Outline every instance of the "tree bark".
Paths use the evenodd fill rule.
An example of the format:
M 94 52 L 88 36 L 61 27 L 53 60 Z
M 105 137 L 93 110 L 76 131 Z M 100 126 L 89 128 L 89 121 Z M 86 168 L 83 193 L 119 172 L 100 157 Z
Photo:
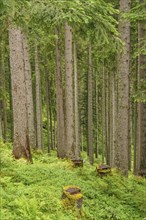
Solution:
M 105 99 L 106 107 L 105 105 L 106 111 L 106 164 L 109 165 L 110 165 L 110 110 L 111 112 L 110 105 L 110 80 L 109 74 L 107 71 L 106 78 L 106 98 L 105 96 L 106 101 Z
M 23 33 L 22 37 L 23 39 L 23 47 L 24 63 L 25 81 L 26 89 L 27 107 L 27 114 L 28 122 L 29 138 L 31 147 L 36 148 L 36 139 L 35 135 L 34 118 L 34 113 L 33 102 L 32 87 L 31 70 L 29 55 L 29 47 L 27 39 L 26 34 Z
M 1 108 L 2 116 L 3 125 L 2 127 L 3 139 L 6 143 L 7 139 L 7 119 L 6 106 L 7 108 L 6 103 L 6 99 L 5 95 L 2 95 L 4 96 L 0 98 L 2 98 L 2 110 Z M 1 55 L 0 56 L 0 60 L 1 64 L 0 62 L 1 68 L 0 66 L 1 70 L 0 69 L 1 73 L 1 87 L 0 91 L 1 89 L 3 93 L 5 93 L 6 92 L 5 79 L 6 81 L 5 76 L 5 66 L 4 61 L 5 63 L 4 56 L 4 51 L 2 43 L 0 46 L 1 47 L 0 50 Z
M 0 140 L 2 140 L 2 89 L 3 91 L 2 84 L 2 55 L 1 44 L 0 46 Z
M 120 157 L 119 158 L 119 167 L 124 175 L 128 176 L 128 158 L 129 138 L 129 75 L 130 69 L 129 71 L 130 65 L 129 66 L 130 56 L 130 23 L 122 18 L 122 19 L 119 20 L 119 33 L 120 31 L 121 38 L 124 43 L 125 44 L 123 49 L 124 51 L 119 53 L 118 66 L 118 86 L 119 90 L 118 97 L 119 103 L 118 101 L 119 106 L 118 111 L 118 137 L 117 135 L 119 153 Z M 129 0 L 120 0 L 120 10 L 121 14 L 130 10 L 130 5 L 131 1 Z
M 50 104 L 49 106 L 50 102 L 50 94 L 49 96 L 50 91 L 49 78 L 49 72 L 48 68 L 47 59 L 45 59 L 46 65 L 46 75 L 45 73 L 46 77 L 46 104 L 47 118 L 47 136 L 48 144 L 47 142 L 48 148 L 47 146 L 48 152 L 49 154 L 51 150 L 50 143 L 50 127 L 49 114 Z
M 66 140 L 66 155 L 67 157 L 72 159 L 76 159 L 75 151 L 74 134 L 74 123 L 73 98 L 73 86 L 72 67 L 72 29 L 66 22 L 65 27 L 65 79 L 66 83 L 65 87 L 66 97 L 65 101 L 66 113 L 66 122 L 65 126 Z
M 2 140 L 2 110 L 1 112 L 2 108 L 2 104 L 0 99 L 0 140 Z
M 116 139 L 117 131 L 117 101 L 118 97 L 117 84 L 117 75 L 116 73 L 112 73 L 111 76 L 111 127 L 111 137 L 110 144 L 111 142 L 110 155 L 110 166 L 113 167 L 117 166 L 118 168 L 119 158 L 119 152 L 117 148 L 117 143 Z
M 36 127 L 37 133 L 36 131 L 37 136 L 36 138 L 37 142 L 36 143 L 37 147 L 39 150 L 43 150 L 43 141 L 42 124 L 42 108 L 41 91 L 41 86 L 40 71 L 39 67 L 38 52 L 38 47 L 36 43 L 35 48 L 35 66 L 36 82 Z
M 50 114 L 50 144 L 52 151 L 53 149 L 53 117 L 51 116 L 53 116 L 51 102 L 51 98 L 50 100 L 50 112 L 49 110 Z
M 139 173 L 145 169 L 146 169 L 146 101 L 141 99 L 138 103 L 138 112 L 137 125 L 138 135 L 137 139 L 138 153 L 138 171 Z M 146 77 L 146 55 L 141 53 L 138 58 L 138 82 L 139 86 L 142 91 L 141 94 L 143 94 L 143 96 L 146 96 L 146 93 L 144 85 Z M 138 27 L 138 46 L 140 50 L 142 46 L 143 48 L 144 46 L 144 40 L 146 40 L 146 25 L 144 21 L 140 21 Z M 143 0 L 140 0 L 140 3 L 143 3 Z
M 106 119 L 105 114 L 106 116 L 105 107 L 105 68 L 103 63 L 103 67 L 102 80 L 102 162 L 103 164 L 105 160 L 105 156 L 106 142 L 106 127 L 105 124 L 106 126 L 106 121 L 105 117 Z
M 91 42 L 89 45 L 89 59 L 88 80 L 88 144 L 89 160 L 91 165 L 93 165 L 94 161 L 94 157 L 93 144 L 93 117 L 92 96 L 92 53 Z
M 79 138 L 79 112 L 78 97 L 78 82 L 77 67 L 77 53 L 76 46 L 76 42 L 74 39 L 74 103 L 75 107 L 74 105 L 75 113 L 75 153 L 76 159 L 80 154 L 80 145 L 79 141 L 80 143 Z
M 98 132 L 99 117 L 98 114 L 99 108 L 98 104 L 99 106 L 98 99 L 98 74 L 96 71 L 96 158 L 98 158 L 99 150 L 99 145 L 98 147 L 99 143 L 98 144 L 99 140 L 98 142 L 98 135 L 99 137 Z
M 57 117 L 57 156 L 61 158 L 63 158 L 66 156 L 65 141 L 65 132 L 64 115 L 64 111 L 63 88 L 62 79 L 61 62 L 61 58 L 60 37 L 60 33 L 58 29 L 56 29 L 56 99 Z
M 56 29 L 56 98 L 57 116 L 57 156 L 61 158 L 64 158 L 66 155 L 65 137 L 65 132 L 64 115 L 64 108 L 63 91 L 62 77 L 61 64 L 61 60 L 60 35 L 59 29 Z
M 12 86 L 12 100 L 13 108 L 14 128 L 14 132 L 13 154 L 16 159 L 23 157 L 30 161 L 32 161 L 32 156 L 31 156 L 29 140 L 28 131 L 27 109 L 26 87 L 25 82 L 24 63 L 22 35 L 21 29 L 17 27 L 13 27 L 9 29 L 9 35 L 10 57 L 11 76 Z
M 115 105 L 114 107 L 114 95 L 115 91 L 114 82 L 114 74 L 113 71 L 110 75 L 110 82 L 111 80 L 110 87 L 110 98 L 111 96 L 110 105 L 110 166 L 113 167 L 114 167 L 114 152 L 115 154 L 114 147 L 114 140 L 115 126 L 114 119 L 115 121 L 114 109 Z

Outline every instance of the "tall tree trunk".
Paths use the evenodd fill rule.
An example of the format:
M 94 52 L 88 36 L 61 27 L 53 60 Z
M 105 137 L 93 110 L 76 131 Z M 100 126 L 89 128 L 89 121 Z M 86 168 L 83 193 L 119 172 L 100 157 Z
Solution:
M 0 99 L 0 140 L 2 140 L 2 103 Z
M 4 140 L 6 143 L 7 139 L 7 115 L 6 108 L 7 108 L 6 104 L 6 100 L 4 99 L 2 104 L 3 108 L 3 114 L 4 128 Z M 5 89 L 5 84 L 4 86 L 4 91 Z
M 110 98 L 111 96 L 110 105 L 110 166 L 113 167 L 114 167 L 114 152 L 115 154 L 114 147 L 114 137 L 115 129 L 115 125 L 114 118 L 115 120 L 114 110 L 115 106 L 114 105 L 114 95 L 115 91 L 114 80 L 114 73 L 110 73 Z
M 65 27 L 65 74 L 66 88 L 65 86 L 66 92 L 65 106 L 66 108 L 66 123 L 65 127 L 66 139 L 66 156 L 72 159 L 76 157 L 75 152 L 74 133 L 74 123 L 73 98 L 73 86 L 72 67 L 72 29 L 66 22 Z
M 119 167 L 123 174 L 127 176 L 128 174 L 128 158 L 129 138 L 129 75 L 130 69 L 129 71 L 130 64 L 129 66 L 130 56 L 130 23 L 122 18 L 122 19 L 119 20 L 119 30 L 121 37 L 122 41 L 125 43 L 124 47 L 124 51 L 119 53 L 118 66 L 119 75 L 117 76 L 119 77 L 118 82 L 119 93 L 118 95 L 119 103 L 118 101 L 119 106 L 118 111 L 118 133 L 117 137 L 118 143 L 118 148 L 120 153 L 119 162 L 120 160 Z M 120 0 L 120 10 L 121 14 L 130 10 L 130 5 L 131 1 L 129 0 Z
M 28 126 L 29 134 L 29 138 L 31 147 L 35 148 L 36 146 L 35 128 L 34 125 L 34 113 L 33 102 L 32 87 L 31 70 L 29 55 L 29 48 L 27 39 L 26 34 L 23 33 L 23 47 L 24 63 L 25 81 L 26 89 L 27 107 Z
M 76 159 L 80 154 L 80 145 L 79 141 L 80 143 L 79 136 L 79 112 L 78 97 L 78 81 L 77 66 L 77 53 L 76 46 L 76 42 L 74 39 L 74 103 L 75 107 L 74 105 L 75 113 L 75 150 L 76 148 L 75 153 Z
M 54 118 L 53 116 L 54 120 L 54 141 L 53 144 L 55 150 L 56 147 L 56 115 L 54 111 Z
M 138 144 L 137 140 L 138 140 L 139 129 L 137 125 L 138 121 L 138 103 L 134 101 L 133 106 L 134 110 L 133 108 L 133 140 L 134 150 L 133 161 L 134 159 L 133 171 L 134 175 L 137 175 L 138 173 Z M 134 87 L 134 91 L 136 94 L 138 87 L 138 57 L 136 60 L 136 68 L 135 68 L 136 70 L 134 75 L 135 79 Z
M 106 126 L 105 107 L 105 68 L 103 63 L 103 67 L 102 80 L 102 162 L 103 164 L 105 160 L 105 156 L 106 142 L 106 130 L 105 132 L 106 128 L 105 124 Z
M 23 46 L 21 29 L 17 27 L 18 28 L 14 27 L 9 29 L 9 35 L 10 57 L 11 74 L 12 88 L 12 99 L 13 107 L 14 129 L 14 133 L 13 154 L 16 159 L 18 159 L 24 156 L 27 160 L 32 161 L 32 157 L 31 156 L 29 140 L 28 131 L 27 109 L 27 105 L 26 88 L 25 82 L 24 63 Z
M 84 128 L 82 124 L 81 129 L 81 151 L 84 151 Z
M 99 150 L 99 146 L 97 145 L 99 145 L 98 141 L 99 143 L 98 138 L 98 126 L 99 122 L 98 111 L 99 108 L 98 103 L 98 74 L 96 71 L 96 151 L 95 155 L 96 153 L 96 158 L 98 158 Z
M 48 148 L 48 152 L 49 154 L 51 150 L 50 143 L 50 125 L 49 118 L 49 114 L 50 104 L 49 106 L 50 94 L 49 96 L 50 91 L 49 78 L 48 80 L 49 74 L 48 66 L 47 61 L 47 59 L 45 60 L 46 64 L 46 106 L 47 110 L 46 108 L 47 114 L 47 135 L 48 145 L 47 150 Z
M 111 136 L 110 147 L 111 145 L 110 154 L 110 166 L 113 167 L 117 166 L 118 168 L 119 160 L 119 152 L 117 148 L 117 143 L 116 138 L 117 132 L 116 128 L 117 130 L 117 107 L 118 103 L 117 102 L 118 98 L 118 94 L 117 79 L 117 75 L 116 73 L 112 73 L 111 76 L 111 127 Z
M 50 101 L 50 144 L 52 151 L 53 149 L 53 119 L 52 114 L 53 116 L 51 104 L 51 99 Z
M 106 101 L 105 99 L 106 107 L 105 105 L 106 111 L 106 162 L 109 166 L 110 162 L 110 103 L 109 105 L 110 101 L 110 94 L 109 90 L 110 86 L 110 81 L 109 74 L 107 71 L 106 78 Z
M 1 43 L 0 46 L 0 140 L 2 140 L 2 89 L 3 91 L 2 84 L 2 73 L 3 75 L 2 70 L 2 54 Z
M 64 158 L 66 155 L 65 137 L 65 131 L 64 118 L 64 114 L 63 91 L 62 77 L 61 64 L 61 58 L 60 37 L 60 33 L 58 29 L 56 31 L 56 98 L 57 116 L 57 156 L 61 158 Z
M 10 122 L 11 120 L 10 127 L 10 139 L 13 143 L 13 136 L 14 138 L 13 132 L 14 128 L 13 130 L 13 111 L 12 96 L 12 91 L 11 93 L 12 89 L 11 75 L 11 71 L 9 71 L 8 80 L 9 78 L 9 93 L 10 107 Z M 10 57 L 8 60 L 7 66 L 8 64 L 9 70 L 11 69 L 10 66 Z
M 91 42 L 89 45 L 89 59 L 88 80 L 88 144 L 89 160 L 91 165 L 93 165 L 94 161 L 94 157 L 93 144 L 93 117 L 92 96 L 92 53 Z
M 7 141 L 7 119 L 6 106 L 7 108 L 6 103 L 6 98 L 7 97 L 3 96 L 2 101 L 2 111 L 3 127 L 2 125 L 3 129 L 2 128 L 3 132 L 3 137 L 4 141 Z M 1 55 L 0 62 L 1 62 L 0 66 L 1 64 L 1 82 L 2 92 L 4 92 L 5 94 L 6 89 L 5 82 L 6 78 L 5 80 L 5 65 L 4 54 L 5 50 L 4 52 L 3 47 L 4 46 L 0 45 L 1 47 L 0 51 Z
M 44 150 L 43 149 L 43 143 L 42 126 L 42 108 L 41 91 L 41 86 L 40 71 L 39 67 L 38 52 L 38 47 L 39 46 L 35 45 L 35 66 L 36 82 L 36 125 L 37 133 L 36 131 L 37 137 L 37 142 L 36 144 L 38 149 Z
M 132 157 L 131 159 L 132 153 L 132 147 L 131 149 L 132 143 L 132 109 L 133 105 L 132 107 L 131 96 L 131 92 L 129 87 L 129 100 L 130 98 L 129 103 L 129 140 L 128 155 L 128 170 L 131 171 L 131 167 L 132 163 L 131 165 L 132 161 L 131 162 Z
M 143 172 L 144 169 L 146 173 L 146 102 L 145 100 L 141 100 L 138 104 L 138 112 L 137 125 L 138 135 L 137 139 L 138 151 L 138 170 L 139 174 Z M 143 54 L 140 54 L 138 60 L 138 80 L 139 86 L 142 90 L 143 91 L 142 93 L 145 97 L 146 93 L 144 85 L 146 78 L 146 56 L 143 52 Z M 141 49 L 141 47 L 144 47 L 144 43 L 146 39 L 146 25 L 144 21 L 140 21 L 139 25 L 138 26 L 138 41 L 139 49 Z M 145 1 L 141 0 L 140 1 L 140 3 L 143 3 Z
M 134 119 L 133 126 L 133 130 L 134 144 L 134 158 L 133 156 L 134 164 L 133 171 L 134 175 L 137 175 L 138 171 L 138 160 L 137 156 L 139 155 L 137 155 L 138 151 L 137 153 L 138 146 L 137 142 L 138 132 L 139 128 L 138 130 L 137 124 L 138 120 L 137 119 L 137 104 L 135 101 L 134 106 L 134 112 L 133 117 L 134 117 L 133 121 Z

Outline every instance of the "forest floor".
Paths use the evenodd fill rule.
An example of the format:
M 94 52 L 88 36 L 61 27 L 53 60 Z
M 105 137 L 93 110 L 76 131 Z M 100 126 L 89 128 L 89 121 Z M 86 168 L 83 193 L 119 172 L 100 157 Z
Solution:
M 102 178 L 97 175 L 95 171 L 97 164 L 90 166 L 84 153 L 83 155 L 85 162 L 83 168 L 73 168 L 71 161 L 56 159 L 56 153 L 54 150 L 50 155 L 38 153 L 33 153 L 33 164 L 28 164 L 25 160 L 21 159 L 17 161 L 12 158 L 11 153 L 12 144 L 6 144 L 0 143 L 1 151 L 1 189 L 0 194 L 1 198 L 0 217 L 1 220 L 76 220 L 80 219 L 91 220 L 106 220 L 110 219 L 117 220 L 146 220 L 146 179 L 139 177 L 134 177 L 131 173 L 127 179 L 117 172 L 118 171 L 113 170 L 111 175 Z M 64 208 L 61 197 L 63 187 L 69 185 L 75 185 L 80 187 L 83 195 L 83 202 L 81 214 L 77 208 Z

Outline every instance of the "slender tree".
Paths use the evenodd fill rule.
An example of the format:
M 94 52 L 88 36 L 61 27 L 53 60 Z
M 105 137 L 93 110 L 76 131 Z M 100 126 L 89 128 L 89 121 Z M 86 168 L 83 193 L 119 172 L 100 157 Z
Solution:
M 37 133 L 36 131 L 37 136 L 36 134 L 37 141 L 36 142 L 37 148 L 42 150 L 43 148 L 43 142 L 42 125 L 42 108 L 41 91 L 41 86 L 40 71 L 39 66 L 38 51 L 38 47 L 36 42 L 35 47 L 35 66 L 36 82 L 36 127 Z
M 93 143 L 93 117 L 92 96 L 92 51 L 91 42 L 89 45 L 89 59 L 88 80 L 88 150 L 90 163 L 92 166 L 94 162 L 94 158 Z
M 31 70 L 29 55 L 29 47 L 27 39 L 26 34 L 23 33 L 22 37 L 23 39 L 23 47 L 24 65 L 25 81 L 26 89 L 27 107 L 27 114 L 28 124 L 29 136 L 30 144 L 34 149 L 36 146 L 35 128 L 34 126 L 34 111 L 33 104 L 32 87 Z
M 6 76 L 5 69 L 5 63 L 4 56 L 5 52 L 3 44 L 0 45 L 1 47 L 1 52 L 0 50 L 1 56 L 0 60 L 1 64 L 0 63 L 1 67 L 1 86 L 2 84 L 1 88 L 3 93 L 5 94 L 6 92 L 6 81 L 5 74 Z M 2 129 L 3 127 L 2 131 L 3 129 L 3 140 L 6 141 L 7 141 L 7 114 L 6 110 L 7 108 L 6 97 L 7 96 L 3 95 L 2 100 L 2 114 L 3 124 Z
M 65 129 L 64 112 L 63 93 L 62 75 L 61 66 L 61 52 L 60 33 L 59 29 L 56 29 L 56 100 L 57 118 L 57 153 L 58 157 L 63 158 L 66 156 L 65 136 Z
M 47 146 L 48 150 L 48 152 L 49 154 L 51 150 L 50 143 L 50 129 L 49 114 L 49 106 L 50 100 L 49 102 L 50 93 L 49 95 L 50 91 L 49 78 L 49 70 L 47 62 L 47 57 L 45 60 L 46 64 L 45 68 L 46 74 L 45 72 L 46 80 L 46 104 L 47 118 L 47 133 L 48 147 Z
M 76 42 L 74 38 L 74 103 L 75 107 L 74 105 L 75 113 L 74 112 L 75 116 L 75 145 L 76 149 L 75 154 L 77 158 L 80 154 L 80 145 L 79 141 L 80 143 L 79 136 L 79 112 L 78 97 L 78 80 L 77 65 L 77 53 Z
M 105 67 L 103 63 L 102 78 L 102 163 L 106 162 L 105 161 L 105 157 L 106 141 L 106 121 L 105 112 L 106 114 L 105 109 Z
M 2 108 L 2 104 L 0 100 L 0 141 L 2 138 L 2 110 L 1 112 Z
M 137 138 L 138 156 L 138 172 L 141 173 L 142 173 L 144 169 L 146 173 L 146 100 L 141 98 L 141 99 L 138 103 L 138 110 L 137 115 L 138 113 L 137 122 Z M 145 96 L 146 95 L 145 88 L 144 83 L 145 85 L 146 75 L 146 54 L 142 52 L 139 56 L 138 59 L 138 79 L 139 87 L 142 91 L 143 96 Z M 145 21 L 140 21 L 138 25 L 138 44 L 139 50 L 144 47 L 146 40 L 146 26 Z M 140 4 L 144 2 L 143 0 L 140 0 Z
M 96 71 L 96 85 L 95 83 L 96 89 L 96 158 L 98 158 L 99 150 L 99 136 L 98 132 L 99 124 L 99 115 L 98 117 L 99 111 L 99 105 L 98 107 L 99 103 L 98 100 L 99 96 L 98 91 L 98 74 Z
M 111 73 L 111 88 L 110 86 L 111 92 L 110 91 L 111 95 L 111 108 L 110 106 L 111 111 L 110 116 L 111 120 L 110 129 L 110 147 L 111 145 L 110 150 L 110 166 L 113 167 L 115 166 L 115 151 L 116 145 L 115 141 L 116 129 L 115 131 L 116 127 L 116 123 L 115 125 L 116 121 L 115 119 L 116 117 L 116 107 L 115 92 L 116 94 L 115 85 L 115 73 Z
M 2 57 L 1 44 L 0 47 L 0 141 L 2 138 Z

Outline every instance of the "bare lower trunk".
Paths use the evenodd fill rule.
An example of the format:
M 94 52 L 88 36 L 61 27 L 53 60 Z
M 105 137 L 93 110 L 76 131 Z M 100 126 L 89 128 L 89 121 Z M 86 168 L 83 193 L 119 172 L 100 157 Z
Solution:
M 0 76 L 1 80 L 0 78 L 1 83 L 1 87 L 0 91 L 1 89 L 4 94 L 6 92 L 6 88 L 5 83 L 6 83 L 5 74 L 5 65 L 4 54 L 5 50 L 4 52 L 2 45 L 0 45 L 1 47 L 1 52 L 0 50 L 1 55 L 0 62 L 1 68 L 0 66 L 1 70 L 1 78 Z M 2 118 L 3 124 L 2 129 L 3 127 L 2 131 L 3 129 L 3 137 L 4 141 L 7 141 L 7 119 L 6 106 L 7 108 L 6 103 L 6 98 L 4 95 L 2 98 Z
M 89 61 L 88 78 L 88 148 L 90 164 L 93 165 L 94 161 L 94 157 L 93 144 L 93 117 L 92 100 L 92 58 L 91 43 L 89 46 Z
M 134 117 L 133 121 L 134 119 L 133 125 L 133 129 L 134 143 L 134 155 L 133 160 L 134 158 L 134 164 L 133 171 L 135 175 L 136 175 L 138 171 L 138 167 L 137 163 L 138 165 L 137 152 L 137 132 L 138 134 L 137 130 L 138 132 L 137 127 L 137 104 L 135 101 L 134 106 L 134 116 L 132 117 Z
M 36 82 L 36 124 L 37 134 L 36 132 L 37 136 L 37 148 L 43 150 L 43 142 L 42 138 L 43 140 L 42 133 L 42 109 L 41 92 L 41 85 L 40 72 L 39 68 L 38 53 L 38 48 L 36 44 L 35 47 L 35 66 Z
M 53 149 L 53 119 L 52 114 L 53 116 L 51 104 L 51 99 L 50 101 L 50 144 L 52 151 Z
M 145 100 L 141 100 L 138 104 L 138 112 L 137 125 L 138 135 L 137 139 L 138 151 L 138 172 L 140 173 L 144 171 L 142 170 L 146 170 L 146 102 Z M 140 88 L 141 88 L 143 96 L 145 96 L 146 94 L 145 88 L 144 85 L 144 81 L 146 78 L 146 56 L 143 52 L 143 54 L 140 54 L 138 60 L 138 83 Z M 141 47 L 144 47 L 144 40 L 146 40 L 146 26 L 145 22 L 140 22 L 138 26 L 138 41 L 139 49 L 141 49 Z M 140 0 L 140 3 L 143 3 L 143 0 Z
M 27 38 L 25 34 L 23 32 L 22 38 L 23 36 L 23 48 L 24 62 L 25 80 L 26 89 L 27 103 L 27 112 L 28 122 L 29 138 L 31 147 L 35 148 L 36 146 L 35 128 L 34 125 L 34 113 L 33 104 L 32 87 L 31 70 L 30 62 L 29 57 L 29 48 Z
M 109 73 L 105 74 L 107 75 L 106 78 L 106 164 L 110 165 L 110 110 L 111 112 L 110 105 L 110 90 L 109 92 L 110 88 L 109 90 L 110 86 L 110 78 Z
M 0 46 L 0 141 L 2 138 L 2 89 L 3 91 L 2 86 L 2 55 L 1 44 Z
M 115 95 L 117 91 L 116 91 L 115 87 L 116 89 L 115 82 L 115 75 L 113 72 L 111 75 L 111 105 L 110 110 L 111 108 L 111 114 L 109 115 L 111 115 L 110 119 L 111 117 L 110 132 L 110 147 L 111 145 L 110 152 L 110 166 L 113 167 L 115 166 L 115 151 L 116 145 L 115 141 L 116 137 L 116 108 L 117 104 L 116 99 L 116 95 Z
M 25 83 L 24 62 L 23 49 L 22 34 L 20 28 L 10 28 L 9 30 L 9 34 L 10 56 L 11 75 L 12 87 L 12 96 L 13 110 L 14 128 L 14 132 L 13 154 L 16 159 L 18 159 L 22 157 L 24 157 L 31 161 L 31 154 L 30 149 L 28 132 L 27 107 L 26 88 Z
M 113 145 L 113 94 L 114 82 L 113 78 L 114 79 L 113 75 L 115 74 L 111 73 L 110 76 L 111 74 L 110 79 L 110 85 L 111 83 L 110 90 L 110 98 L 111 96 L 110 105 L 110 166 L 113 167 L 114 150 Z
M 64 158 L 66 154 L 65 143 L 65 132 L 64 115 L 64 111 L 63 94 L 63 88 L 62 79 L 61 62 L 61 56 L 60 39 L 60 33 L 58 29 L 56 31 L 56 99 L 57 117 L 57 156 L 61 158 Z
M 0 100 L 0 140 L 2 140 L 2 104 Z
M 3 107 L 3 114 L 4 128 L 4 141 L 7 141 L 7 111 L 6 113 L 7 109 L 5 108 L 7 108 L 6 104 L 6 100 L 3 100 L 3 105 L 2 103 Z
M 10 122 L 11 120 L 10 127 L 10 139 L 13 143 L 13 135 L 14 137 L 13 132 L 13 112 L 12 97 L 12 91 L 11 93 L 12 88 L 11 83 L 12 85 L 11 78 L 11 73 L 9 73 L 9 79 L 8 77 L 9 81 L 9 93 L 10 107 Z M 8 64 L 8 65 L 10 69 L 10 61 Z
M 105 160 L 105 156 L 106 142 L 106 132 L 105 129 L 106 131 L 105 123 L 106 125 L 105 114 L 105 68 L 103 63 L 103 67 L 102 82 L 102 162 L 103 164 Z
M 73 87 L 72 68 L 72 30 L 70 26 L 66 23 L 65 26 L 65 70 L 66 76 L 65 74 L 66 88 L 66 123 L 65 127 L 67 129 L 65 130 L 66 136 L 66 156 L 72 159 L 76 157 L 75 152 L 74 133 L 74 126 L 73 101 Z
M 98 103 L 98 74 L 96 71 L 96 158 L 98 158 L 99 150 L 99 146 L 98 146 L 99 144 L 98 141 L 99 143 L 98 138 L 98 126 L 99 122 L 98 111 L 99 108 Z
M 74 40 L 74 101 L 75 107 L 74 105 L 75 111 L 75 154 L 76 158 L 78 158 L 80 154 L 80 150 L 79 135 L 79 113 L 78 98 L 78 79 L 77 75 L 78 77 L 77 72 L 77 54 L 76 47 L 76 43 Z
M 56 115 L 54 111 L 54 140 L 53 144 L 54 142 L 53 146 L 54 144 L 54 150 L 56 147 Z
M 49 71 L 47 65 L 46 63 L 46 104 L 47 118 L 47 138 L 48 144 L 47 142 L 48 148 L 47 146 L 48 152 L 49 154 L 51 150 L 50 143 L 50 128 L 49 113 L 49 101 L 50 95 L 49 94 L 50 88 L 49 81 L 48 76 L 49 78 Z M 45 61 L 47 64 L 47 59 Z
M 122 20 L 119 21 L 119 33 L 120 31 L 122 41 L 125 43 L 124 50 L 124 51 L 119 54 L 118 65 L 118 69 L 119 73 L 118 78 L 119 76 L 118 85 L 119 91 L 118 98 L 119 102 L 118 115 L 118 137 L 117 135 L 119 153 L 120 155 L 119 159 L 120 163 L 119 162 L 119 167 L 124 175 L 128 176 L 128 158 L 129 138 L 129 75 L 130 69 L 129 71 L 130 64 L 129 66 L 130 56 L 130 24 L 129 22 L 122 19 Z M 130 10 L 130 0 L 121 0 L 120 3 L 120 8 L 121 14 Z

